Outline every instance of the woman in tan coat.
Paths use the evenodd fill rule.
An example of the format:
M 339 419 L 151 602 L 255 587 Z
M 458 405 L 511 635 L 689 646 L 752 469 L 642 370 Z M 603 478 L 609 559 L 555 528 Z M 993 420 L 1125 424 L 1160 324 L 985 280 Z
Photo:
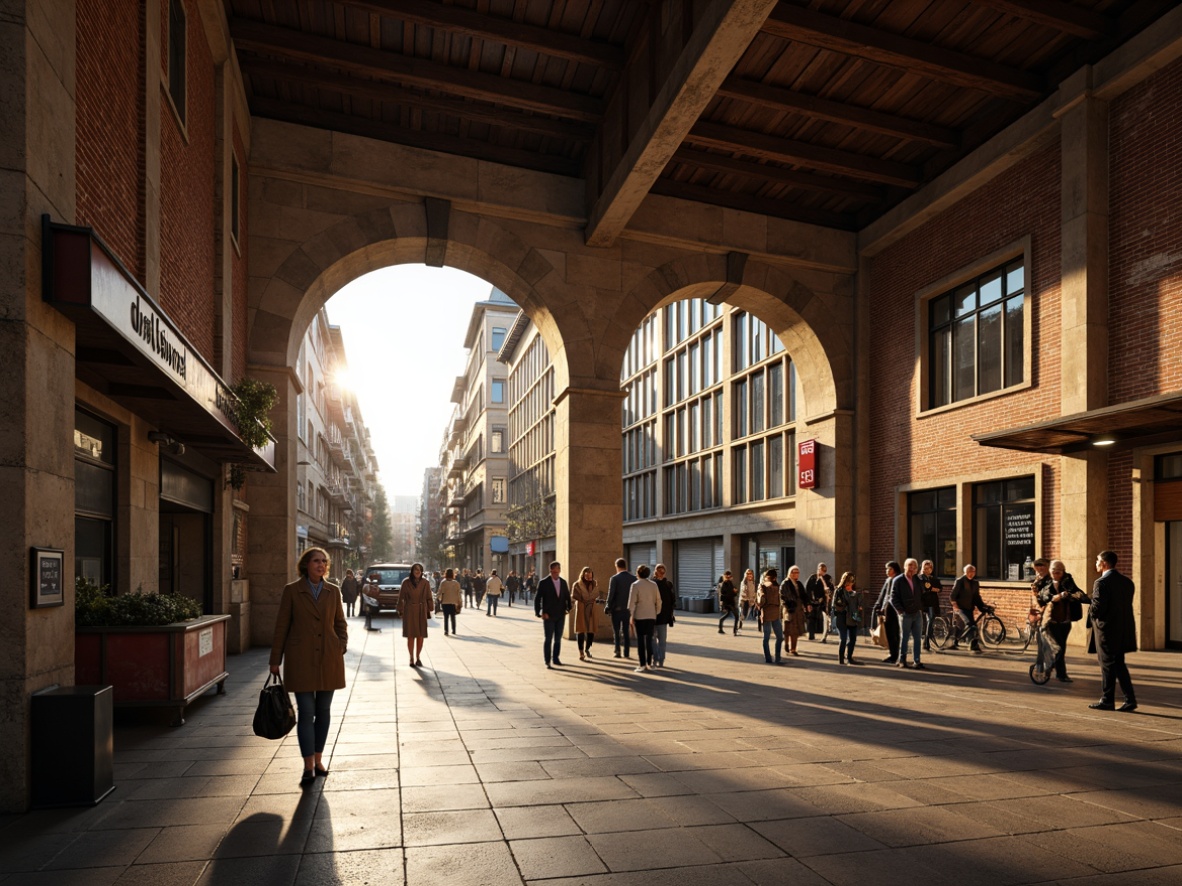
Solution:
M 595 603 L 598 595 L 597 584 L 590 567 L 584 567 L 579 578 L 570 589 L 574 606 L 575 629 L 581 661 L 592 658 L 591 650 L 597 628 L 597 614 L 595 608 Z
M 462 608 L 462 591 L 460 583 L 454 579 L 455 570 L 450 568 L 445 571 L 444 579 L 440 583 L 437 591 L 438 603 L 443 613 L 445 636 L 456 633 L 456 615 Z
M 805 614 L 806 601 L 804 584 L 800 581 L 800 568 L 794 565 L 789 568 L 787 579 L 781 584 L 780 592 L 783 609 L 784 632 L 786 633 L 788 650 L 791 655 L 798 656 L 797 646 L 798 640 L 806 625 Z
M 270 661 L 270 673 L 278 675 L 283 664 L 284 686 L 295 694 L 298 713 L 297 737 L 305 765 L 300 785 L 307 786 L 318 776 L 325 776 L 329 773 L 321 761 L 329 730 L 331 705 L 334 691 L 345 687 L 344 655 L 347 648 L 347 626 L 339 587 L 324 580 L 329 568 L 329 556 L 323 548 L 314 547 L 306 550 L 300 558 L 297 567 L 301 578 L 284 587 L 278 609 Z
M 413 667 L 421 666 L 421 652 L 428 633 L 428 618 L 433 612 L 432 594 L 429 581 L 423 578 L 423 566 L 416 562 L 412 567 L 410 576 L 404 580 L 400 588 L 399 601 L 399 609 L 402 620 L 402 632 L 407 641 L 410 662 Z

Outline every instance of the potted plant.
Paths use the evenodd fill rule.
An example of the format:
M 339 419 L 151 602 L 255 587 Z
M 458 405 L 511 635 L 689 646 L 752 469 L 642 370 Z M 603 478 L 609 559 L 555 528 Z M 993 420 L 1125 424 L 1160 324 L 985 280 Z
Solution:
M 173 725 L 182 725 L 184 707 L 215 684 L 219 695 L 224 693 L 228 614 L 203 616 L 198 602 L 182 595 L 145 593 L 141 586 L 134 594 L 110 595 L 108 587 L 100 587 L 80 577 L 76 582 L 75 613 L 75 682 L 79 685 L 112 685 L 115 706 L 162 706 L 176 709 Z

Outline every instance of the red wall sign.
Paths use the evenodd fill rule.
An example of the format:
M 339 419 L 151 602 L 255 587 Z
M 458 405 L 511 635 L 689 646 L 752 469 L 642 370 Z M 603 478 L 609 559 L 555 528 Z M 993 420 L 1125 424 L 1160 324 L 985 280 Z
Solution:
M 798 486 L 802 489 L 809 489 L 816 488 L 817 484 L 816 453 L 816 440 L 808 440 L 799 442 L 798 449 L 798 463 L 799 469 Z
M 527 556 L 532 557 L 535 555 L 535 542 L 530 540 L 527 544 L 526 552 L 527 550 Z

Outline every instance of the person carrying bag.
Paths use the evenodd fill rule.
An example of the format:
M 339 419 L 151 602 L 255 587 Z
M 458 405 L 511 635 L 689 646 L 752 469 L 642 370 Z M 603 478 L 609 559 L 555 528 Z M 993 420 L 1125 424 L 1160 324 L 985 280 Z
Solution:
M 289 695 L 284 686 L 280 676 L 273 674 L 269 674 L 260 693 L 258 705 L 253 720 L 253 730 L 256 735 L 271 740 L 277 740 L 286 736 L 296 725 L 296 714 Z

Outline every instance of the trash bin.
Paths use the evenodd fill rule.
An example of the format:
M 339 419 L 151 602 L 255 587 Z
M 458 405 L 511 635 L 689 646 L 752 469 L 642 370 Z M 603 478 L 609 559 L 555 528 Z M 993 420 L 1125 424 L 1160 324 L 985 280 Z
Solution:
M 76 686 L 55 688 L 32 695 L 31 721 L 32 807 L 37 807 L 95 805 L 113 790 L 113 686 Z

